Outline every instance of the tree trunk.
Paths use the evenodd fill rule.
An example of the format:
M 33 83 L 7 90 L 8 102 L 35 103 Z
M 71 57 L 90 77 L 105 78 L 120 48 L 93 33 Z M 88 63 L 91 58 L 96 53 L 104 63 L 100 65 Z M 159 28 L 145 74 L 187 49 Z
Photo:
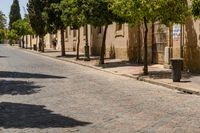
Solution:
M 38 36 L 36 34 L 36 45 L 38 45 Z
M 37 50 L 41 51 L 40 50 L 38 42 L 38 38 L 39 36 L 37 34 L 36 39 L 36 44 Z
M 138 44 L 137 49 L 138 53 L 137 51 L 137 63 L 141 63 L 141 25 L 138 25 L 138 31 L 137 40 Z
M 26 50 L 28 47 L 28 35 L 26 35 Z
M 24 34 L 22 37 L 22 48 L 24 48 Z
M 86 34 L 85 47 L 85 61 L 90 61 L 89 47 L 88 42 L 88 25 L 86 23 Z
M 155 39 L 154 40 L 155 36 L 155 33 L 154 35 L 155 29 L 154 30 L 155 27 L 154 22 L 152 22 L 152 63 L 157 63 L 156 59 L 155 61 L 157 55 L 156 54 L 156 50 L 157 52 L 156 48 Z
M 170 55 L 170 59 L 173 58 L 173 48 L 172 50 L 173 44 L 173 24 L 171 22 L 169 25 L 169 46 L 171 49 Z
M 76 59 L 79 60 L 79 52 L 80 40 L 80 29 L 78 29 L 78 37 L 77 48 L 77 52 Z
M 144 17 L 145 32 L 144 39 L 144 68 L 143 69 L 144 75 L 148 75 L 148 60 L 147 55 L 148 57 L 147 53 L 148 55 L 148 50 L 147 41 L 148 37 L 147 39 L 148 33 L 147 19 L 148 18 Z
M 64 34 L 64 29 L 61 29 L 61 56 L 65 56 L 65 47 Z
M 32 35 L 30 35 L 30 48 L 32 51 Z
M 39 48 L 41 52 L 44 52 L 44 35 L 40 35 L 42 36 L 39 36 Z
M 105 27 L 104 31 L 102 44 L 101 51 L 100 62 L 98 63 L 103 64 L 104 64 L 105 48 L 106 46 L 105 47 L 106 43 L 106 37 L 108 25 L 105 25 Z

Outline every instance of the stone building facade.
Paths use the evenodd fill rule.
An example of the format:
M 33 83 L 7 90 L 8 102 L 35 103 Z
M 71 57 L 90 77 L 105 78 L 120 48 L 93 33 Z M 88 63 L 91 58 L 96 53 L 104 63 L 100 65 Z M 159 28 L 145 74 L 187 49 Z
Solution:
M 194 72 L 200 72 L 200 64 L 199 60 L 200 56 L 200 21 L 189 17 L 184 25 L 174 25 L 171 30 L 171 34 L 169 28 L 157 22 L 153 24 L 149 24 L 148 41 L 148 60 L 149 64 L 154 63 L 162 64 L 166 64 L 170 65 L 170 58 L 184 58 L 184 65 L 185 69 Z M 144 33 L 144 26 L 140 25 L 133 27 L 127 24 L 118 24 L 114 23 L 111 25 L 109 25 L 106 38 L 106 51 L 105 58 L 116 58 L 136 63 L 143 63 L 143 52 L 144 47 L 143 43 Z M 101 44 L 103 39 L 104 27 L 98 27 L 88 26 L 88 43 L 90 47 L 90 55 L 96 56 L 100 56 Z M 77 47 L 78 35 L 78 30 L 73 30 L 68 27 L 65 31 L 65 45 L 66 51 L 76 51 Z M 57 50 L 61 49 L 60 31 L 58 31 L 57 34 L 47 34 L 45 37 L 45 48 L 48 49 L 54 48 L 52 46 L 52 40 L 55 36 L 57 39 Z M 86 41 L 86 27 L 80 27 L 80 52 L 84 53 L 84 48 Z M 26 39 L 26 44 L 30 47 L 39 42 L 38 37 L 34 36 L 28 36 Z

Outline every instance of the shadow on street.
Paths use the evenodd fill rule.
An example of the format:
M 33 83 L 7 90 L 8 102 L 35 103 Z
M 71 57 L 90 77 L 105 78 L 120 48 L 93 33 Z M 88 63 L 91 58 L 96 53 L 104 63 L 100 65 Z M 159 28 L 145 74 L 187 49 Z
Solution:
M 7 58 L 7 56 L 0 56 L 0 58 Z
M 133 66 L 142 66 L 139 64 L 133 64 L 128 61 L 118 61 L 114 62 L 107 62 L 104 64 L 100 65 L 96 65 L 96 66 L 104 68 L 111 68 L 120 67 Z
M 0 127 L 6 128 L 17 128 L 21 129 L 26 128 L 38 128 L 42 129 L 47 128 L 61 128 L 68 127 L 85 126 L 92 123 L 87 122 L 79 121 L 72 118 L 66 117 L 58 114 L 54 114 L 52 111 L 45 109 L 45 106 L 37 105 L 21 104 L 17 103 L 4 102 L 0 103 Z
M 150 71 L 149 74 L 150 77 L 156 79 L 172 79 L 172 74 L 171 70 L 169 71 Z M 182 78 L 188 79 L 191 78 L 191 74 L 187 72 L 182 72 Z M 188 81 L 183 81 L 186 82 L 190 82 Z
M 33 82 L 19 81 L 14 81 L 0 80 L 0 95 L 7 95 L 5 94 L 14 95 L 28 95 L 39 92 L 40 90 L 39 88 L 43 87 L 41 86 L 34 85 L 34 83 Z
M 45 79 L 49 78 L 62 79 L 67 77 L 57 76 L 50 75 L 40 74 L 31 73 L 17 72 L 12 72 L 4 71 L 0 71 L 0 78 L 38 78 Z

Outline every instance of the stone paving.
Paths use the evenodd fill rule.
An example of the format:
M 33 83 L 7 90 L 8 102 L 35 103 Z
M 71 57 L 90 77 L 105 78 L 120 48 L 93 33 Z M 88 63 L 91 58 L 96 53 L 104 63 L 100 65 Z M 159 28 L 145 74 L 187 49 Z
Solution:
M 31 53 L 25 52 L 21 50 L 3 46 L 0 46 L 0 71 L 0 133 L 69 133 L 73 132 L 78 133 L 200 133 L 200 97 L 196 95 L 190 95 L 174 90 L 170 90 L 163 87 L 139 81 L 129 78 L 112 74 L 71 63 Z
M 105 65 L 101 66 L 98 65 L 98 61 L 99 61 L 98 57 L 92 56 L 91 57 L 91 61 L 87 62 L 84 61 L 84 54 L 80 52 L 80 60 L 76 60 L 76 52 L 66 52 L 66 56 L 62 57 L 60 56 L 61 52 L 58 50 L 47 49 L 46 48 L 45 53 L 40 53 L 40 54 L 58 59 L 67 61 L 71 61 L 71 62 L 80 64 L 94 68 L 96 68 L 110 72 L 116 74 L 126 76 L 137 79 L 155 84 L 164 86 L 173 89 L 177 89 L 184 92 L 189 93 L 200 95 L 200 75 L 196 74 L 192 74 L 188 72 L 183 72 L 181 82 L 173 82 L 171 78 L 171 69 L 167 69 L 162 65 L 157 64 L 151 65 L 149 67 L 149 76 L 142 76 L 143 71 L 143 67 L 142 65 L 132 64 L 125 60 L 115 59 L 106 59 L 105 61 Z

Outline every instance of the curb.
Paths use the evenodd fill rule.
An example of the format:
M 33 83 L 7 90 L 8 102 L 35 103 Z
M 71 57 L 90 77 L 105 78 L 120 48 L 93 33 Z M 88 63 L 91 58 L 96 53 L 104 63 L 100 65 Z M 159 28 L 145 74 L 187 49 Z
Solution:
M 72 63 L 86 67 L 101 71 L 105 72 L 119 76 L 121 76 L 134 79 L 140 81 L 146 82 L 152 84 L 162 86 L 173 90 L 177 90 L 182 92 L 188 94 L 200 95 L 200 91 L 197 91 L 190 88 L 186 88 L 174 85 L 156 81 L 147 77 L 139 76 L 134 76 L 126 74 L 120 74 L 107 70 L 105 70 L 101 68 L 95 67 L 97 66 L 88 65 L 88 64 L 75 61 L 67 59 L 61 59 L 54 57 L 46 55 L 43 54 L 37 51 L 35 51 L 28 49 L 24 49 L 17 47 L 14 46 L 14 47 L 11 46 L 11 48 L 15 48 L 22 50 L 25 52 L 31 53 L 36 55 L 40 55 L 44 57 L 46 57 L 57 60 L 67 62 Z

